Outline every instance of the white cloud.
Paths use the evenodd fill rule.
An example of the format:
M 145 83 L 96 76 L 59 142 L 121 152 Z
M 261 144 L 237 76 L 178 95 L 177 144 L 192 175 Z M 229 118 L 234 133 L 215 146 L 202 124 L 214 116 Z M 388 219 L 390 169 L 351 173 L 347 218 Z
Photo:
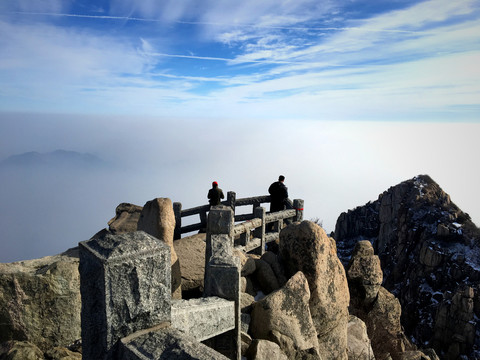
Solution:
M 54 0 L 44 0 L 40 1 L 36 0 L 6 0 L 0 2 L 0 11 L 8 11 L 12 12 L 16 11 L 23 12 L 53 13 L 64 12 L 68 10 L 70 6 L 70 1 Z

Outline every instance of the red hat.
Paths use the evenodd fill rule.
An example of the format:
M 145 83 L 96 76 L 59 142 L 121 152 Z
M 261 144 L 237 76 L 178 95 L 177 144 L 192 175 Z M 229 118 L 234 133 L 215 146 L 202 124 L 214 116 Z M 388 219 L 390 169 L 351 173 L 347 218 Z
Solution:
M 218 186 L 218 184 L 215 180 L 213 183 L 212 181 L 212 186 Z

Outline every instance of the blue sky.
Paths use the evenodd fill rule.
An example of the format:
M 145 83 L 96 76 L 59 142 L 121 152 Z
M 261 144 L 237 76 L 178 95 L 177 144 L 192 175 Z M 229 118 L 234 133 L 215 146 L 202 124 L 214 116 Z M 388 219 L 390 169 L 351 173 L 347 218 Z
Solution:
M 214 179 L 224 191 L 236 191 L 237 198 L 265 195 L 269 185 L 283 173 L 292 198 L 305 199 L 305 219 L 320 218 L 328 232 L 333 231 L 340 213 L 374 200 L 389 187 L 420 174 L 428 174 L 480 225 L 480 169 L 476 161 L 480 148 L 480 0 L 375 1 L 245 0 L 240 2 L 216 0 L 123 0 L 101 1 L 55 0 L 0 0 L 0 161 L 11 155 L 34 151 L 45 153 L 59 149 L 93 154 L 115 166 L 93 174 L 80 169 L 70 174 L 61 169 L 38 173 L 25 169 L 16 174 L 0 173 L 0 262 L 56 254 L 88 238 L 106 225 L 120 202 L 142 205 L 156 197 L 168 197 L 187 208 L 206 203 L 206 194 Z
M 0 3 L 0 80 L 2 84 L 0 95 L 0 111 L 64 112 L 170 116 L 234 118 L 285 118 L 339 120 L 417 120 L 478 121 L 480 103 L 480 2 L 467 0 L 395 1 L 241 1 L 148 1 L 4 0 Z

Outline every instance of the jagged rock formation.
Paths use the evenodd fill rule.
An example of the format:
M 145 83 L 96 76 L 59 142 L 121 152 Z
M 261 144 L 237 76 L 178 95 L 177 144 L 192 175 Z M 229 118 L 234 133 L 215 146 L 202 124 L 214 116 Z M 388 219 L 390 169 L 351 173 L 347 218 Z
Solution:
M 349 315 L 348 308 L 350 297 L 344 268 L 338 259 L 335 241 L 327 236 L 324 230 L 315 223 L 308 221 L 291 224 L 280 232 L 279 255 L 284 263 L 286 275 L 290 276 L 299 271 L 305 273 L 311 294 L 309 303 L 312 319 L 317 332 L 320 356 L 324 359 L 347 359 L 347 327 Z
M 475 358 L 474 352 L 480 348 L 480 328 L 477 320 L 480 315 L 479 308 L 474 306 L 474 299 L 478 299 L 478 292 L 480 277 L 480 233 L 477 227 L 471 222 L 470 217 L 451 202 L 450 198 L 430 177 L 423 175 L 401 183 L 382 193 L 377 200 L 340 215 L 336 223 L 335 236 L 339 249 L 339 255 L 344 263 L 347 263 L 354 245 L 358 240 L 366 239 L 371 242 L 380 259 L 384 277 L 383 286 L 397 296 L 402 306 L 402 323 L 406 333 L 419 344 L 432 346 L 447 359 L 456 359 L 462 354 Z M 465 291 L 464 284 L 470 288 Z M 457 304 L 453 304 L 454 297 Z
M 351 296 L 350 313 L 357 316 L 365 322 L 368 334 L 372 342 L 372 348 L 377 360 L 391 359 L 400 360 L 406 351 L 415 351 L 417 347 L 413 346 L 404 334 L 400 323 L 401 309 L 400 302 L 381 285 L 383 276 L 380 266 L 380 260 L 374 253 L 373 247 L 369 241 L 360 241 L 356 245 L 347 268 L 347 277 Z
M 81 300 L 80 293 L 80 283 L 78 269 L 79 261 L 77 248 L 59 255 L 14 263 L 0 264 L 0 343 L 10 340 L 17 340 L 35 344 L 42 352 L 58 346 L 66 346 L 81 338 L 80 319 Z
M 372 359 L 372 351 L 377 360 L 437 360 L 435 351 L 418 350 L 405 335 L 414 336 L 414 343 L 424 346 L 433 346 L 447 359 L 458 359 L 460 354 L 473 354 L 479 337 L 477 321 L 480 312 L 478 230 L 429 177 L 418 177 L 388 190 L 376 201 L 341 215 L 337 223 L 336 233 L 337 243 L 317 225 L 308 221 L 291 224 L 282 230 L 279 241 L 261 256 L 234 251 L 241 267 L 240 296 L 242 355 L 249 359 L 281 358 L 298 359 Z M 67 311 L 58 307 L 63 301 L 62 294 L 79 298 L 78 260 L 73 253 L 67 259 L 72 268 L 56 261 L 56 257 L 15 264 L 0 264 L 0 358 L 17 356 L 44 359 L 76 359 L 80 355 L 64 348 L 79 337 L 80 307 L 68 299 Z M 191 296 L 202 292 L 205 261 L 205 233 L 173 243 L 174 220 L 170 211 L 172 202 L 156 199 L 142 207 L 130 204 L 120 204 L 107 229 L 95 235 L 99 237 L 141 229 L 165 241 L 177 255 L 170 259 L 182 275 L 183 290 Z M 150 346 L 153 352 L 160 354 L 165 339 L 169 349 L 186 348 L 194 350 L 196 341 L 174 345 L 168 338 L 156 338 Z M 209 349 L 202 347 L 203 356 L 213 356 Z M 56 276 L 58 284 L 45 286 Z M 370 240 L 358 243 L 355 252 L 353 247 L 361 238 Z M 34 285 L 23 287 L 20 280 Z M 347 266 L 345 271 L 337 253 Z M 36 300 L 43 297 L 47 298 L 43 303 Z M 33 309 L 32 303 L 38 303 L 38 309 Z

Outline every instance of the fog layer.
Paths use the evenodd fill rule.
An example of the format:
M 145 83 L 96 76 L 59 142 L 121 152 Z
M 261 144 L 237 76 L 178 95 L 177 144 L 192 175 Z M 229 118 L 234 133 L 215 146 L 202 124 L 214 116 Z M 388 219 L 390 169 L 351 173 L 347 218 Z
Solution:
M 476 140 L 480 130 L 480 124 L 473 123 L 353 122 L 306 121 L 240 121 L 192 119 L 117 118 L 84 116 L 0 114 L 0 160 L 29 151 L 48 152 L 58 149 L 94 154 L 106 163 L 100 167 L 78 166 L 16 167 L 0 168 L 0 262 L 10 262 L 56 254 L 76 245 L 106 226 L 109 219 L 115 215 L 115 207 L 123 201 L 141 205 L 156 197 L 168 197 L 173 201 L 182 202 L 184 208 L 205 204 L 207 191 L 215 179 L 224 191 L 235 191 L 238 198 L 267 194 L 268 186 L 281 174 L 285 175 L 290 197 L 305 199 L 305 219 L 319 218 L 328 232 L 334 230 L 336 220 L 340 213 L 374 200 L 389 187 L 420 174 L 429 174 L 476 223 L 480 224 L 479 188 L 480 172 L 473 159 L 480 151 L 480 144 Z

